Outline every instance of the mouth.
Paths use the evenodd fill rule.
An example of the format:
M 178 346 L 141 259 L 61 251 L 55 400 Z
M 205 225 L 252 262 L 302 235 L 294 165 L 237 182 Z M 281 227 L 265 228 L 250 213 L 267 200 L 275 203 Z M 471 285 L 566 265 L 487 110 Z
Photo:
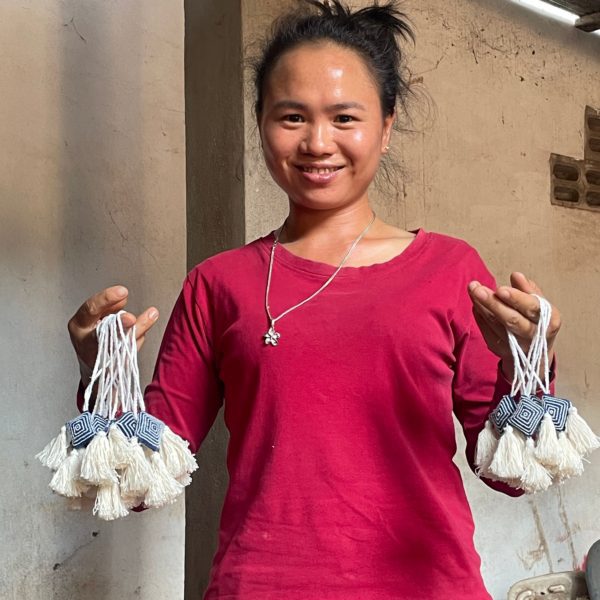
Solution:
M 344 167 L 338 166 L 317 167 L 311 166 L 301 166 L 297 166 L 302 172 L 322 175 L 325 174 L 330 174 L 336 172 Z

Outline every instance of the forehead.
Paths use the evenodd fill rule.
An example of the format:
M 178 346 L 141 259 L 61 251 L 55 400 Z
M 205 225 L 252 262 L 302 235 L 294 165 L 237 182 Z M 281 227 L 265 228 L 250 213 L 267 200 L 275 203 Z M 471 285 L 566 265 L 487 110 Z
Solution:
M 309 102 L 358 101 L 362 103 L 379 105 L 379 96 L 377 86 L 362 57 L 356 51 L 331 43 L 307 43 L 299 46 L 283 54 L 276 63 L 265 85 L 265 102 L 276 101 L 282 98 Z

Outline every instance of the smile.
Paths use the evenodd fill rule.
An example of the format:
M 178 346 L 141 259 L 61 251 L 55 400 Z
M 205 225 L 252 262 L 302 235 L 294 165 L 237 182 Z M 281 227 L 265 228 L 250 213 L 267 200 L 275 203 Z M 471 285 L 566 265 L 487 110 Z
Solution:
M 299 167 L 303 172 L 310 173 L 324 174 L 328 173 L 332 173 L 342 168 L 343 167 Z

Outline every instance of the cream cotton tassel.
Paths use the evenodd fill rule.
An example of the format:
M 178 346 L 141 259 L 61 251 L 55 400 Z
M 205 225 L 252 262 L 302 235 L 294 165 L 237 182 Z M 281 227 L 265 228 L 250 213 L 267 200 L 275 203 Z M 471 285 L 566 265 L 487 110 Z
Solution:
M 569 440 L 575 449 L 582 457 L 599 448 L 600 444 L 599 438 L 594 433 L 584 419 L 579 415 L 576 407 L 572 405 L 569 409 L 566 425 L 566 434 Z
M 69 445 L 67 438 L 66 426 L 62 425 L 59 435 L 51 441 L 47 445 L 42 451 L 35 456 L 43 465 L 53 470 L 57 470 L 61 464 L 67 457 L 67 453 Z
M 66 497 L 79 497 L 87 486 L 83 483 L 79 481 L 80 471 L 82 459 L 82 453 L 75 449 L 69 455 L 61 464 L 53 476 L 49 485 L 52 490 L 56 493 Z
M 105 485 L 99 486 L 93 510 L 93 514 L 104 520 L 110 521 L 127 515 L 128 511 L 121 498 L 118 483 L 114 482 Z
M 160 449 L 160 453 L 165 463 L 167 469 L 174 478 L 178 478 L 195 471 L 198 467 L 197 463 L 189 448 L 188 442 L 172 432 L 168 426 L 164 427 Z
M 535 450 L 535 455 L 539 462 L 544 466 L 553 469 L 557 467 L 560 461 L 560 446 L 558 440 L 558 436 L 550 413 L 545 413 L 541 423 L 537 438 Z
M 517 479 L 519 481 L 524 469 L 523 458 L 525 443 L 524 439 L 521 433 L 514 430 L 512 426 L 506 425 L 498 443 L 496 451 L 488 469 L 495 477 L 503 481 Z
M 479 433 L 475 453 L 475 458 L 476 474 L 479 476 L 485 476 L 488 470 L 498 446 L 499 440 L 496 434 L 493 426 L 491 422 L 487 420 L 483 430 Z
M 153 508 L 157 508 L 174 502 L 184 489 L 184 486 L 171 476 L 167 468 L 159 453 L 153 452 L 150 458 L 150 462 L 152 469 L 152 476 L 149 488 L 144 500 L 145 507 Z

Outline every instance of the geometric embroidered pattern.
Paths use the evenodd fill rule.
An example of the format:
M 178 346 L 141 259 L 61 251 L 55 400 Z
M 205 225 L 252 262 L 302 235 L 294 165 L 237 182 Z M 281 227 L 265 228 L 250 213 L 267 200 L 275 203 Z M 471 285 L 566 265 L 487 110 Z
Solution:
M 91 413 L 87 412 L 83 412 L 81 415 L 67 422 L 67 427 L 72 439 L 71 444 L 76 449 L 87 446 L 96 434 Z
M 516 404 L 513 398 L 509 395 L 505 395 L 494 410 L 489 415 L 489 419 L 495 427 L 498 433 L 502 433 L 511 416 L 516 408 Z
M 108 431 L 109 421 L 108 419 L 98 414 L 93 414 L 93 425 L 96 432 L 102 431 L 106 432 Z
M 544 395 L 542 398 L 546 412 L 550 413 L 555 429 L 559 432 L 565 430 L 568 415 L 568 411 L 571 406 L 571 401 L 564 399 L 555 397 L 548 395 Z
M 141 412 L 138 417 L 138 419 L 135 434 L 139 441 L 154 451 L 159 451 L 161 436 L 165 426 L 163 422 L 146 412 Z
M 537 430 L 543 418 L 545 411 L 539 399 L 534 396 L 526 396 L 521 398 L 514 413 L 509 419 L 508 423 L 520 431 L 527 436 L 531 437 Z
M 115 421 L 116 425 L 121 431 L 128 439 L 132 438 L 135 435 L 137 420 L 133 412 L 124 412 L 119 419 Z

